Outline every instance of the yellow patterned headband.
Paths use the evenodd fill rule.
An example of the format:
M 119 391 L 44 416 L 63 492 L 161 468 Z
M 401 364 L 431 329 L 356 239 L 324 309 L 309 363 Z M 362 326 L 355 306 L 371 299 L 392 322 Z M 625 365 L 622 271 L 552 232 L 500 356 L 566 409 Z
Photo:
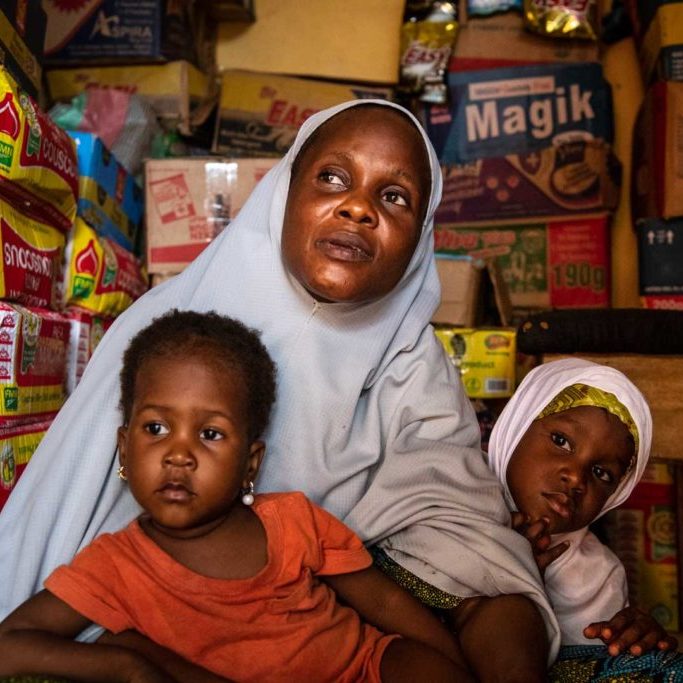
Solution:
M 591 406 L 603 408 L 618 418 L 627 428 L 634 440 L 636 455 L 638 451 L 639 441 L 638 429 L 628 410 L 617 398 L 614 394 L 588 385 L 577 383 L 564 388 L 550 401 L 536 419 L 540 419 L 569 409 L 581 406 Z

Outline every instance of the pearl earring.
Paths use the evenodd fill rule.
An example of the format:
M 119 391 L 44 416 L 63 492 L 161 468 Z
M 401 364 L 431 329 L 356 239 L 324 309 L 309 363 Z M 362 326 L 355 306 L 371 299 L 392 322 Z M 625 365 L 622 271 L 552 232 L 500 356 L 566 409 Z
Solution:
M 253 481 L 249 481 L 248 488 L 242 490 L 242 495 L 241 499 L 243 504 L 247 506 L 251 506 L 254 501 L 254 485 Z
M 126 470 L 125 466 L 121 465 L 118 469 L 117 471 L 117 475 L 120 480 L 125 481 L 127 480 Z

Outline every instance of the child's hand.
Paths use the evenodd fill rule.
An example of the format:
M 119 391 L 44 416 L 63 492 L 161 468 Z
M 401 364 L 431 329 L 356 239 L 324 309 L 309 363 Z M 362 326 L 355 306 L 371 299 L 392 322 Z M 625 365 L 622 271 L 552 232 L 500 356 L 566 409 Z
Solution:
M 676 638 L 670 635 L 666 631 L 653 617 L 634 607 L 629 607 L 620 611 L 608 621 L 590 623 L 584 630 L 584 637 L 589 638 L 599 638 L 607 645 L 610 655 L 614 656 L 627 651 L 631 654 L 637 656 L 655 648 L 661 650 L 675 650 L 679 646 Z
M 549 520 L 545 518 L 533 521 L 521 512 L 512 512 L 512 528 L 525 537 L 530 543 L 532 547 L 532 551 L 542 577 L 546 568 L 569 548 L 569 542 L 563 542 L 550 548 L 551 537 L 548 531 Z

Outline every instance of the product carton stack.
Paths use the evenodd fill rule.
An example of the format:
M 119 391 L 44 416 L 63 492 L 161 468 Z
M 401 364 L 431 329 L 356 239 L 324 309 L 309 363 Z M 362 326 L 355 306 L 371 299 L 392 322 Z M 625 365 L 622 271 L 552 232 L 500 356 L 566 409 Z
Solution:
M 683 2 L 656 0 L 632 0 L 628 3 L 635 29 L 642 67 L 648 86 L 635 126 L 633 145 L 632 209 L 637 231 L 639 255 L 639 280 L 641 300 L 645 307 L 683 310 L 683 148 L 680 143 L 683 112 Z
M 433 86 L 418 93 L 424 123 L 441 161 L 444 181 L 443 198 L 435 220 L 435 246 L 444 295 L 433 322 L 470 327 L 474 320 L 462 309 L 454 314 L 447 298 L 451 282 L 477 273 L 477 263 L 494 263 L 503 280 L 512 308 L 507 325 L 530 311 L 549 308 L 606 307 L 610 306 L 610 215 L 619 201 L 619 165 L 612 151 L 613 116 L 611 92 L 601 66 L 598 39 L 599 20 L 596 3 L 555 3 L 574 23 L 567 36 L 554 34 L 544 14 L 547 3 L 540 0 L 515 1 L 470 0 L 458 3 L 458 31 L 443 81 L 446 97 L 438 101 Z M 512 395 L 515 379 L 504 386 L 500 372 L 489 377 L 490 386 L 505 389 L 487 394 L 467 389 L 472 398 L 495 398 Z M 438 15 L 416 17 L 433 32 Z M 487 367 L 487 360 L 479 356 L 473 360 Z
M 143 3 L 133 3 L 126 0 L 84 0 L 75 5 L 54 0 L 42 0 L 47 16 L 47 30 L 45 44 L 46 79 L 52 103 L 66 103 L 93 90 L 110 89 L 122 94 L 136 94 L 152 109 L 167 137 L 172 141 L 177 133 L 190 135 L 196 111 L 210 94 L 211 82 L 207 65 L 201 61 L 198 47 L 203 44 L 200 17 L 193 2 L 177 2 L 170 0 L 154 0 Z M 111 112 L 99 111 L 98 116 L 111 116 Z M 126 105 L 115 103 L 114 108 L 121 110 Z
M 74 143 L 63 130 L 56 126 L 5 69 L 0 69 L 0 250 L 2 254 L 2 271 L 0 275 L 0 508 L 5 501 L 52 419 L 64 401 L 70 327 L 69 319 L 61 311 L 61 292 L 64 251 L 69 231 L 76 215 L 78 181 Z
M 195 258 L 233 219 L 259 180 L 289 149 L 301 124 L 315 112 L 353 98 L 390 98 L 399 74 L 399 42 L 404 0 L 354 0 L 341 4 L 332 0 L 304 3 L 261 0 L 257 3 L 234 2 L 204 3 L 210 20 L 218 23 L 214 55 L 221 88 L 211 151 L 214 156 L 151 160 L 145 166 L 145 212 L 147 265 L 153 285 L 177 273 Z M 353 35 L 357 46 L 349 50 L 348 35 Z

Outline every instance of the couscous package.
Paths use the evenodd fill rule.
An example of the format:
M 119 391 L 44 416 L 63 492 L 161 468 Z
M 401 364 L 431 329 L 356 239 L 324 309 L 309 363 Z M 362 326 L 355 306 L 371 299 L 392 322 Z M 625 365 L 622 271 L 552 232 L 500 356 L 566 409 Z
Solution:
M 113 318 L 96 315 L 77 309 L 70 309 L 64 313 L 70 322 L 71 330 L 67 367 L 66 388 L 67 394 L 72 393 L 80 380 L 87 364 L 106 331 L 113 322 Z
M 0 299 L 15 301 L 25 305 L 46 308 L 58 308 L 63 256 L 66 239 L 65 234 L 58 229 L 28 218 L 16 211 L 7 203 L 0 198 L 0 248 L 2 255 L 2 262 L 0 266 Z
M 115 242 L 100 235 L 79 217 L 77 217 L 67 245 L 65 261 L 64 305 L 77 307 L 96 314 L 114 317 L 123 312 L 131 303 L 145 292 L 148 287 L 146 275 L 138 259 L 131 253 Z
M 65 382 L 70 329 L 69 321 L 58 313 L 4 302 L 0 302 L 0 426 L 51 417 L 60 409 L 65 399 Z
M 69 230 L 76 214 L 78 194 L 78 176 L 75 146 L 73 140 L 42 111 L 28 94 L 21 90 L 5 70 L 0 67 L 0 195 L 31 217 L 65 231 Z

